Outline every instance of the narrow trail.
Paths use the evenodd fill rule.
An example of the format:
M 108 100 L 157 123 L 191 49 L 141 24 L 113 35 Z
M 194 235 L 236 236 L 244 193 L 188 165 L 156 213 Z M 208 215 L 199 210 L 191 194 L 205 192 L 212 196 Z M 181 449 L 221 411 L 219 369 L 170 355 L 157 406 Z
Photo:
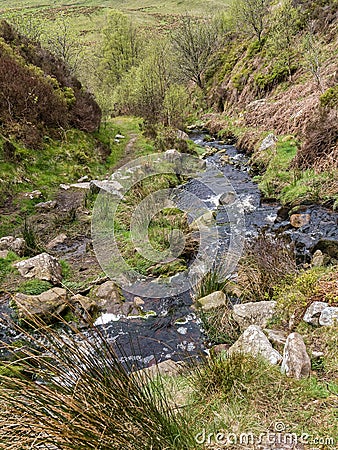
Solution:
M 135 144 L 137 140 L 138 137 L 136 133 L 131 133 L 129 136 L 129 141 L 127 145 L 126 146 L 125 151 L 123 156 L 117 163 L 113 168 L 115 170 L 120 168 L 132 160 L 135 155 Z

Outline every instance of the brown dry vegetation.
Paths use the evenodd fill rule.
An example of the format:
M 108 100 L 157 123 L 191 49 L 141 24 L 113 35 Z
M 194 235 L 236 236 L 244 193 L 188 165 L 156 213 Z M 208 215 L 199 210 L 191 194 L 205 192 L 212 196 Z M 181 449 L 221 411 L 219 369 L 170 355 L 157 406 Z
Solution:
M 38 44 L 34 44 L 24 37 L 18 35 L 8 23 L 3 20 L 0 24 L 0 106 L 1 132 L 4 136 L 20 140 L 30 147 L 40 146 L 43 136 L 48 135 L 56 136 L 63 129 L 74 127 L 84 131 L 92 132 L 98 129 L 101 118 L 101 111 L 91 94 L 84 89 L 79 81 L 70 75 L 70 72 L 65 63 L 52 55 Z

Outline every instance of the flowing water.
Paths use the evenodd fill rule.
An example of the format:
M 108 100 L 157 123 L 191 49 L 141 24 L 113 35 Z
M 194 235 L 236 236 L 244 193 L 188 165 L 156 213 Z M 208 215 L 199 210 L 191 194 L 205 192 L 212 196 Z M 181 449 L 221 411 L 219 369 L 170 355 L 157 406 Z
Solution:
M 338 234 L 338 214 L 319 206 L 304 206 L 303 212 L 311 216 L 308 224 L 299 229 L 292 228 L 287 212 L 277 204 L 262 201 L 261 193 L 250 175 L 250 170 L 246 157 L 231 146 L 218 141 L 206 142 L 204 134 L 196 131 L 189 136 L 194 142 L 208 151 L 206 171 L 177 190 L 177 196 L 182 199 L 182 209 L 184 209 L 184 195 L 179 195 L 187 192 L 198 197 L 215 216 L 214 230 L 217 242 L 212 242 L 213 233 L 207 235 L 209 240 L 205 248 L 217 262 L 229 249 L 231 238 L 234 234 L 241 239 L 250 240 L 261 230 L 265 229 L 273 233 L 282 233 L 294 241 L 299 261 L 308 261 L 316 248 L 332 252 L 332 257 L 336 257 Z M 204 338 L 200 323 L 193 309 L 191 293 L 185 293 L 162 299 L 142 297 L 145 303 L 144 311 L 151 311 L 153 315 L 147 318 L 137 317 L 122 317 L 117 320 L 110 320 L 97 326 L 107 334 L 109 340 L 115 342 L 122 358 L 139 367 L 149 366 L 167 359 L 179 360 L 196 356 L 204 350 Z M 0 339 L 8 339 L 10 331 L 5 325 L 0 325 Z M 126 299 L 132 301 L 134 296 L 124 291 Z M 220 204 L 222 194 L 226 194 L 225 205 Z M 231 209 L 232 202 L 236 205 L 236 209 Z

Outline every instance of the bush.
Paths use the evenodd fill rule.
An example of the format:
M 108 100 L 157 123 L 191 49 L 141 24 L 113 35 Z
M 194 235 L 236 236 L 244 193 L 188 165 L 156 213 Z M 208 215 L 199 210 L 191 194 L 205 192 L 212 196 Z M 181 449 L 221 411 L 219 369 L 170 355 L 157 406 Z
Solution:
M 323 107 L 334 108 L 338 107 L 338 85 L 335 86 L 330 88 L 324 93 L 320 96 L 320 105 Z
M 238 281 L 241 288 L 244 299 L 248 301 L 259 301 L 266 300 L 272 296 L 275 288 L 287 274 L 296 273 L 296 265 L 295 254 L 293 245 L 289 243 L 282 237 L 274 237 L 262 231 L 247 248 L 245 254 L 241 259 L 239 263 L 239 277 Z

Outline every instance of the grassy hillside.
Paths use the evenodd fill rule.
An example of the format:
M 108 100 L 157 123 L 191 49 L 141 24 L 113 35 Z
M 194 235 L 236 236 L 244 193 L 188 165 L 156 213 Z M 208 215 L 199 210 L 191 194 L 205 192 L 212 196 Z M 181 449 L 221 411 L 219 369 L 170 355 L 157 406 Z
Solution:
M 75 28 L 81 32 L 88 42 L 95 38 L 98 31 L 101 27 L 109 10 L 116 9 L 123 11 L 138 23 L 146 27 L 157 28 L 168 27 L 175 19 L 175 15 L 187 12 L 196 15 L 203 16 L 215 11 L 224 9 L 225 2 L 218 0 L 209 0 L 205 1 L 197 0 L 189 1 L 185 0 L 171 1 L 166 2 L 164 7 L 163 2 L 148 0 L 144 1 L 138 0 L 129 0 L 125 1 L 113 0 L 79 0 L 72 2 L 66 2 L 61 0 L 57 0 L 50 2 L 42 2 L 38 0 L 28 0 L 24 1 L 14 0 L 10 2 L 4 0 L 0 0 L 0 14 L 17 13 L 27 14 L 33 13 L 52 21 L 56 17 L 61 14 L 64 14 L 71 18 Z

